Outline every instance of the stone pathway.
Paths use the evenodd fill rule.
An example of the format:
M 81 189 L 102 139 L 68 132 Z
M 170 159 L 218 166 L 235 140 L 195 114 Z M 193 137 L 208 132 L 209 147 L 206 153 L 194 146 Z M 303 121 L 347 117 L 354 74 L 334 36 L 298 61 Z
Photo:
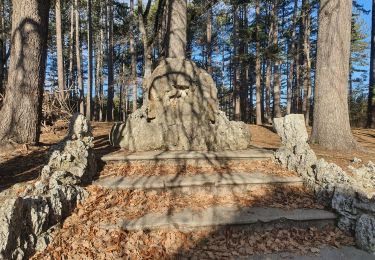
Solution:
M 294 253 L 286 253 L 288 252 L 263 255 L 247 257 L 240 257 L 236 259 L 241 260 L 374 260 L 375 256 L 373 255 L 353 247 L 344 247 L 339 249 L 326 247 L 320 250 L 317 254 L 305 255 L 298 254 Z
M 131 231 L 159 229 L 175 229 L 188 230 L 197 228 L 208 227 L 246 225 L 247 228 L 255 224 L 268 224 L 270 225 L 279 224 L 278 227 L 310 227 L 315 226 L 320 227 L 329 224 L 333 224 L 336 219 L 336 214 L 324 210 L 314 209 L 301 209 L 289 210 L 278 208 L 246 208 L 230 207 L 214 206 L 201 211 L 195 211 L 188 208 L 176 213 L 164 212 L 166 213 L 151 213 L 132 221 L 121 221 L 114 225 L 103 225 L 102 227 L 106 229 L 114 229 L 119 228 Z
M 155 176 L 142 176 L 132 177 L 112 176 L 100 179 L 94 183 L 94 185 L 114 189 L 152 189 L 175 188 L 199 186 L 223 186 L 227 185 L 232 186 L 258 184 L 278 185 L 279 184 L 291 185 L 296 184 L 302 184 L 303 182 L 302 178 L 298 177 L 288 177 L 284 176 L 268 175 L 260 173 L 225 173 L 223 174 L 199 174 L 188 176 L 173 175 Z
M 109 154 L 102 157 L 101 160 L 108 162 L 118 162 L 141 161 L 147 161 L 170 160 L 176 161 L 183 160 L 208 160 L 213 162 L 216 161 L 243 160 L 262 160 L 272 158 L 274 152 L 259 148 L 252 148 L 252 149 L 236 151 L 231 151 L 215 152 L 209 151 L 205 152 L 193 151 L 149 151 L 132 153 L 128 152 L 120 151 Z

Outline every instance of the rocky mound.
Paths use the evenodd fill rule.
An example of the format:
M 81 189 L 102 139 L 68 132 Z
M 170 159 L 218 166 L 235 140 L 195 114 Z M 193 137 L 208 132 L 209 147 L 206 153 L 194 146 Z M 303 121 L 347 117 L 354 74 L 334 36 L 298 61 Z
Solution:
M 110 137 L 112 145 L 121 147 L 131 151 L 164 150 L 210 150 L 214 151 L 227 150 L 239 150 L 248 148 L 250 140 L 250 134 L 246 125 L 241 122 L 233 122 L 228 120 L 223 112 L 218 109 L 217 91 L 216 86 L 212 78 L 205 70 L 201 69 L 192 61 L 174 58 L 168 58 L 161 62 L 144 84 L 148 92 L 148 102 L 130 116 L 125 124 L 118 124 L 113 127 Z

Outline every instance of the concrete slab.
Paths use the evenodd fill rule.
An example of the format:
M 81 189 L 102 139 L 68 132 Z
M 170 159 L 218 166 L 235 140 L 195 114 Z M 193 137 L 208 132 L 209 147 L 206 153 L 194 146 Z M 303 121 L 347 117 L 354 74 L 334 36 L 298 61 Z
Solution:
M 174 188 L 202 186 L 212 186 L 237 185 L 262 184 L 294 184 L 303 183 L 302 178 L 296 176 L 292 177 L 276 176 L 259 173 L 225 173 L 223 174 L 200 174 L 184 176 L 178 175 L 150 176 L 127 177 L 117 176 L 112 176 L 97 180 L 94 184 L 102 187 L 116 189 L 151 189 Z
M 223 151 L 219 152 L 207 151 L 154 151 L 136 152 L 130 153 L 132 152 L 118 151 L 104 156 L 100 159 L 106 162 L 120 162 L 143 161 L 175 160 L 218 160 L 259 160 L 268 159 L 272 157 L 273 151 L 268 150 L 259 148 L 251 148 L 253 149 L 234 151 Z
M 113 225 L 105 225 L 101 227 L 108 229 L 119 228 L 127 230 L 141 230 L 164 229 L 170 229 L 174 228 L 181 229 L 192 229 L 196 228 L 217 226 L 240 225 L 262 224 L 283 221 L 303 222 L 324 221 L 333 221 L 337 219 L 335 214 L 324 210 L 314 209 L 299 209 L 289 210 L 278 208 L 247 208 L 229 207 L 215 206 L 201 211 L 195 211 L 191 209 L 185 209 L 179 212 L 169 213 L 152 213 L 135 220 L 129 221 L 124 220 Z
M 279 253 L 263 255 L 254 256 L 246 257 L 238 257 L 237 260 L 375 260 L 375 255 L 366 252 L 353 247 L 334 248 L 326 247 L 321 249 L 319 253 L 315 255 L 314 254 L 308 255 L 300 255 L 293 253 Z

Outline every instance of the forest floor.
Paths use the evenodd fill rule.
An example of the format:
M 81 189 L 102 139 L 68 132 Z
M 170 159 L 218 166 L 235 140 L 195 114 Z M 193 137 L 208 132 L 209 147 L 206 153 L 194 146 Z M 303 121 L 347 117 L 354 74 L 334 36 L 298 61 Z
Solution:
M 322 246 L 338 246 L 353 245 L 353 238 L 334 227 L 329 226 L 323 229 L 277 229 L 264 232 L 255 232 L 232 230 L 217 230 L 205 229 L 189 232 L 174 230 L 136 231 L 106 230 L 99 228 L 99 223 L 112 222 L 118 219 L 135 219 L 151 212 L 178 211 L 186 207 L 200 210 L 215 205 L 237 205 L 243 207 L 271 207 L 292 209 L 299 208 L 324 208 L 314 200 L 313 194 L 302 187 L 274 188 L 260 186 L 251 192 L 232 195 L 214 196 L 208 192 L 203 191 L 191 194 L 179 194 L 169 191 L 113 190 L 90 185 L 85 188 L 90 192 L 90 196 L 83 204 L 78 206 L 71 216 L 67 218 L 61 229 L 56 231 L 54 241 L 45 251 L 35 255 L 33 259 L 59 259 L 63 256 L 73 259 L 128 259 L 174 259 L 182 256 L 200 259 L 213 258 L 229 258 L 243 255 L 262 254 L 281 251 L 305 253 L 317 253 Z M 41 169 L 48 159 L 48 150 L 51 145 L 61 140 L 66 134 L 66 126 L 62 124 L 53 130 L 43 132 L 40 146 L 22 146 L 0 152 L 0 193 L 13 185 L 13 190 L 22 189 L 22 184 L 37 181 Z M 98 178 L 110 175 L 122 175 L 126 176 L 141 175 L 145 176 L 179 173 L 190 175 L 200 172 L 212 173 L 230 170 L 246 172 L 260 171 L 266 174 L 274 174 L 282 176 L 292 176 L 296 174 L 283 169 L 270 161 L 246 162 L 229 165 L 225 168 L 200 166 L 192 166 L 181 169 L 174 165 L 160 165 L 157 169 L 143 165 L 99 164 Z M 345 169 L 354 157 L 360 158 L 365 162 L 375 159 L 375 130 L 361 129 L 354 129 L 353 134 L 364 149 L 363 151 L 348 152 L 330 151 L 317 145 L 311 145 L 318 157 L 338 164 Z M 271 127 L 249 125 L 252 136 L 252 145 L 263 148 L 276 149 L 281 145 L 279 137 L 272 131 Z M 95 150 L 98 157 L 117 150 L 109 145 L 107 136 L 113 123 L 93 123 Z

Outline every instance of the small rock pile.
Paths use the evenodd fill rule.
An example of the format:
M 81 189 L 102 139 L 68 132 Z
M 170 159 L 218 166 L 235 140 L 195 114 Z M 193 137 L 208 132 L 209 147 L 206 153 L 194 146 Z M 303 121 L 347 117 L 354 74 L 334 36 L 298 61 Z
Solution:
M 350 172 L 346 172 L 337 165 L 333 163 L 329 163 L 323 159 L 318 160 L 314 152 L 307 143 L 308 136 L 303 115 L 298 115 L 294 114 L 279 118 L 274 119 L 274 127 L 280 137 L 281 137 L 283 146 L 275 152 L 275 160 L 283 166 L 300 174 L 308 187 L 314 190 L 319 201 L 324 203 L 329 206 L 337 212 L 339 216 L 338 225 L 341 229 L 355 233 L 357 245 L 362 249 L 366 250 L 375 254 L 375 163 L 369 162 L 359 168 L 349 166 Z M 353 163 L 360 163 L 359 159 L 354 159 Z
M 20 196 L 4 198 L 5 199 L 0 208 L 0 259 L 24 259 L 31 255 L 36 251 L 43 250 L 52 240 L 51 232 L 59 226 L 62 222 L 71 212 L 78 203 L 85 199 L 88 195 L 87 191 L 79 185 L 89 183 L 96 172 L 96 163 L 95 156 L 93 152 L 93 139 L 89 123 L 83 115 L 79 114 L 75 114 L 70 121 L 69 132 L 65 139 L 59 143 L 51 147 L 51 152 L 48 164 L 43 167 L 41 174 L 41 178 L 35 184 L 27 186 Z

